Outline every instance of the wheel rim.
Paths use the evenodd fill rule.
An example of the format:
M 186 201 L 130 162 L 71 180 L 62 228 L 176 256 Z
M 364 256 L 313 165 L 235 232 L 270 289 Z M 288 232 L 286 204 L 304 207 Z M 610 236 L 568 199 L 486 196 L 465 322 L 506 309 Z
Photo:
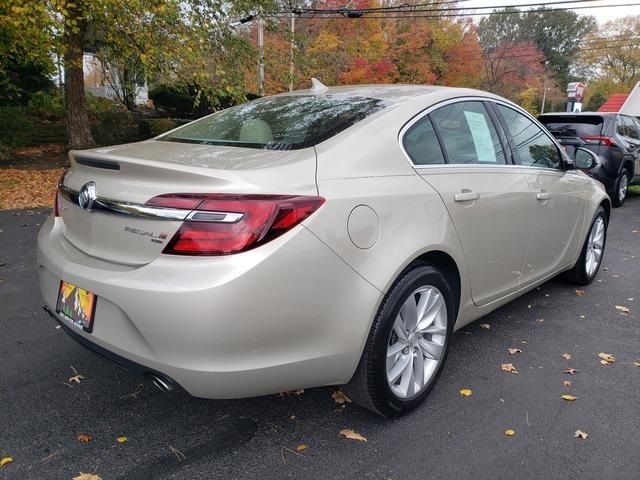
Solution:
M 387 382 L 393 393 L 400 398 L 409 399 L 421 393 L 434 375 L 444 353 L 445 342 L 447 333 L 447 310 L 445 300 L 441 292 L 435 286 L 424 286 L 415 290 L 406 300 L 396 317 L 387 345 L 386 370 Z
M 591 228 L 588 241 L 586 255 L 586 272 L 589 277 L 593 276 L 597 270 L 600 264 L 604 247 L 605 229 L 605 223 L 602 217 L 598 217 Z
M 618 197 L 621 203 L 626 197 L 628 186 L 628 179 L 626 174 L 623 174 L 620 180 L 619 184 L 618 193 Z

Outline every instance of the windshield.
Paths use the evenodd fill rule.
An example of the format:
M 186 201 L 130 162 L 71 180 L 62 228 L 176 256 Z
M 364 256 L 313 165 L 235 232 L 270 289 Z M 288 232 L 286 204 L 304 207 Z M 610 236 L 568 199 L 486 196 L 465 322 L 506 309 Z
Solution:
M 601 116 L 573 116 L 567 115 L 557 116 L 545 115 L 539 117 L 539 121 L 556 137 L 581 137 L 597 136 L 601 135 L 603 120 Z
M 302 96 L 276 96 L 257 100 L 227 109 L 194 122 L 158 138 L 157 140 L 278 150 L 300 149 L 315 145 L 333 136 L 386 106 L 383 100 L 352 96 L 324 95 L 306 95 Z

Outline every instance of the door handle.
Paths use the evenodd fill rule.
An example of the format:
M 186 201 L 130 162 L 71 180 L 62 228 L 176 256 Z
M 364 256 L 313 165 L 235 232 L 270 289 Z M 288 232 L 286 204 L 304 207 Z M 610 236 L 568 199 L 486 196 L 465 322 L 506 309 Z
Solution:
M 549 193 L 542 190 L 542 191 L 536 194 L 536 199 L 542 201 L 549 200 L 551 197 Z
M 480 195 L 469 190 L 463 189 L 462 192 L 454 195 L 454 201 L 458 202 L 462 202 L 473 201 L 480 199 Z

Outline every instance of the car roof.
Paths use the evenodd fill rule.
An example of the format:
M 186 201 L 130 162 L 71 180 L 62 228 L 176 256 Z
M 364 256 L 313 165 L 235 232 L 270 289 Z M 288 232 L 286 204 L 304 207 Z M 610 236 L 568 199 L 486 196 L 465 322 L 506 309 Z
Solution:
M 539 115 L 540 117 L 547 116 L 595 116 L 610 117 L 619 115 L 619 112 L 547 112 Z
M 327 87 L 321 90 L 313 89 L 298 90 L 280 94 L 277 96 L 300 95 L 331 95 L 354 96 L 378 99 L 391 103 L 399 103 L 415 97 L 437 93 L 446 93 L 450 91 L 452 96 L 459 96 L 461 93 L 468 94 L 472 92 L 479 96 L 492 97 L 498 98 L 490 93 L 478 90 L 462 89 L 452 87 L 429 85 L 393 84 L 379 84 L 375 85 L 358 85 Z

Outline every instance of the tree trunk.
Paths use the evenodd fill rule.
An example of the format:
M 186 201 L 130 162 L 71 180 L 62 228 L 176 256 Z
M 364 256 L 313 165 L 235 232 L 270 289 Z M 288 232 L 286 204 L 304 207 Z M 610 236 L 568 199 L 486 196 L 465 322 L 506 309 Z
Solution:
M 82 16 L 82 2 L 78 1 L 76 5 L 68 4 L 68 14 L 66 18 L 64 38 L 65 44 L 64 66 L 65 72 L 65 96 L 67 120 L 67 127 L 68 147 L 72 149 L 80 149 L 92 147 L 95 143 L 90 129 L 86 104 L 84 85 L 83 60 L 83 51 L 82 44 L 88 21 Z

